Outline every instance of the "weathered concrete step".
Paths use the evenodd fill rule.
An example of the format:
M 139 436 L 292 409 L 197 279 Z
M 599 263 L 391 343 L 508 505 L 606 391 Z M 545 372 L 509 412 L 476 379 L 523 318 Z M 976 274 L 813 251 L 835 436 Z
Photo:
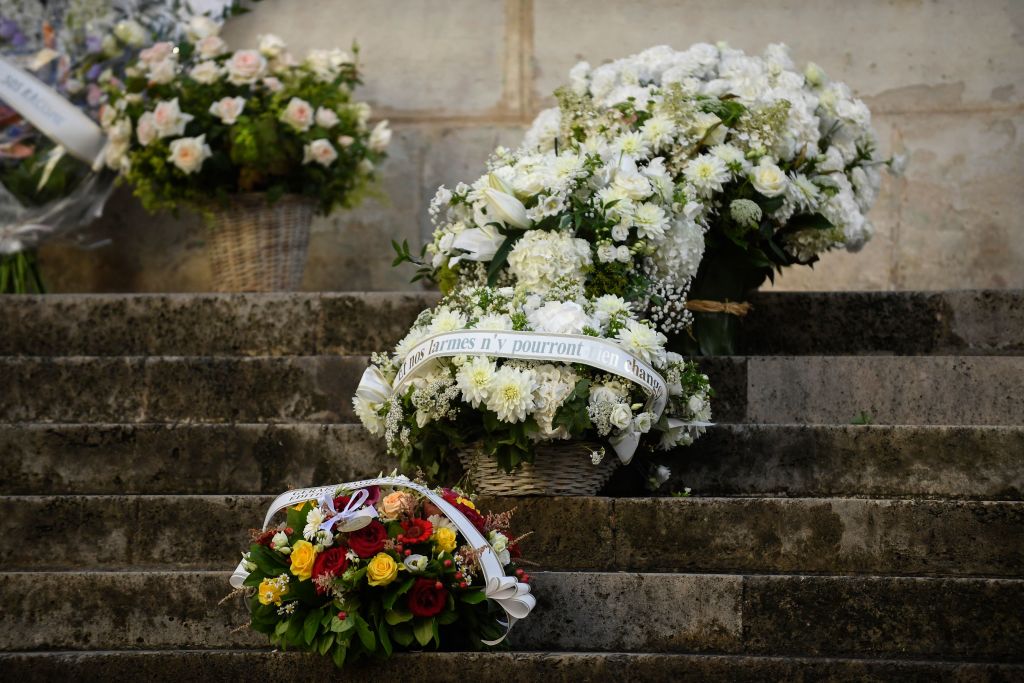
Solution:
M 293 421 L 354 422 L 351 399 L 368 359 L 358 356 L 311 356 L 242 358 L 216 357 L 136 357 L 0 358 L 0 384 L 9 391 L 0 407 L 0 421 L 123 422 L 151 421 L 222 422 L 289 422 Z
M 48 295 L 44 297 L 10 297 L 0 300 L 0 329 L 18 329 L 18 334 L 0 334 L 0 355 L 311 355 L 323 353 L 366 353 L 387 348 L 402 336 L 419 311 L 435 303 L 437 293 L 312 293 L 272 294 Z M 790 292 L 758 293 L 753 299 L 754 311 L 744 319 L 741 349 L 745 354 L 853 354 L 868 353 L 919 354 L 942 353 L 979 354 L 1024 352 L 1024 292 L 1017 290 L 925 292 Z
M 223 357 L 0 357 L 0 386 L 7 387 L 9 400 L 0 405 L 0 421 L 127 422 L 139 421 L 254 422 L 316 421 L 353 422 L 350 400 L 367 361 L 363 356 Z M 715 419 L 720 422 L 846 424 L 865 415 L 878 424 L 1024 424 L 1024 356 L 921 356 L 825 356 L 765 357 L 707 359 L 704 363 L 716 389 Z
M 914 496 L 1000 500 L 1021 500 L 1024 495 L 1024 426 L 752 425 L 734 425 L 712 427 L 693 447 L 661 457 L 661 461 L 672 469 L 672 478 L 665 489 L 679 491 L 685 486 L 702 495 L 864 496 L 882 498 Z
M 987 357 L 975 356 L 759 356 L 706 359 L 703 363 L 716 391 L 715 418 L 718 422 L 765 423 L 848 424 L 866 419 L 878 425 L 1024 425 L 1024 403 L 1018 398 L 1024 394 L 1024 356 Z
M 843 656 L 994 660 L 1013 661 L 1024 651 L 1024 581 L 1005 579 L 966 579 L 688 574 L 536 573 L 534 584 L 539 606 L 513 633 L 513 647 L 538 651 L 551 650 Z M 18 608 L 0 611 L 0 650 L 237 648 L 262 646 L 266 642 L 249 632 L 231 633 L 246 618 L 242 604 L 217 605 L 227 591 L 228 572 L 64 573 L 5 573 L 0 584 L 0 603 Z
M 550 570 L 585 571 L 675 571 L 979 576 L 1024 578 L 1024 503 L 911 500 L 739 498 L 585 498 L 482 499 L 483 508 L 496 511 L 517 508 L 517 530 L 534 532 L 525 550 L 528 557 Z M 0 543 L 0 565 L 6 570 L 34 570 L 142 568 L 214 570 L 229 567 L 249 541 L 246 529 L 259 526 L 272 498 L 267 496 L 0 496 L 0 516 L 10 538 L 32 538 L 34 543 Z
M 437 301 L 438 294 L 424 292 L 355 292 L 347 293 L 188 294 L 123 295 L 111 294 L 23 296 L 0 298 L 0 329 L 17 330 L 17 334 L 0 334 L 0 355 L 58 356 L 63 355 L 123 356 L 128 355 L 169 355 L 173 356 L 366 354 L 387 349 L 403 337 L 419 313 Z
M 631 653 L 519 652 L 432 652 L 399 654 L 388 660 L 345 667 L 345 678 L 357 680 L 382 680 L 451 681 L 455 677 L 476 683 L 507 683 L 511 681 L 543 681 L 553 683 L 599 683 L 621 680 L 628 674 L 629 681 L 657 683 L 761 683 L 765 681 L 828 681 L 832 683 L 879 683 L 898 680 L 902 683 L 993 683 L 1024 679 L 1024 665 L 1003 663 L 914 661 L 898 660 Z M 294 683 L 298 670 L 303 680 L 333 680 L 340 676 L 328 659 L 304 654 L 238 650 L 182 650 L 176 651 L 35 652 L 0 654 L 0 664 L 7 676 L 22 683 L 48 682 L 60 679 L 88 683 L 144 680 L 154 683 L 196 680 L 207 682 L 258 680 L 264 683 Z
M 398 461 L 384 454 L 383 442 L 353 424 L 14 424 L 0 425 L 0 494 L 219 494 L 273 494 L 312 483 L 352 480 L 394 469 Z M 673 472 L 673 479 L 663 490 L 670 493 L 690 486 L 699 495 L 865 496 L 877 498 L 924 497 L 1020 500 L 1024 494 L 1024 427 L 749 425 L 716 425 L 692 447 L 661 457 Z M 643 491 L 645 471 L 626 469 L 617 473 L 609 492 L 634 495 Z

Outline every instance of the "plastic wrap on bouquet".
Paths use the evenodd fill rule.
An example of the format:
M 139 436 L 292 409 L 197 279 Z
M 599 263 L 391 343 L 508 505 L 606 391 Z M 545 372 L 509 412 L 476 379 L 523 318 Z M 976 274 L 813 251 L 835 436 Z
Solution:
M 369 498 L 368 488 L 384 487 L 415 492 L 437 508 L 456 529 L 472 550 L 472 556 L 481 571 L 485 598 L 501 608 L 506 615 L 503 623 L 506 634 L 497 639 L 481 641 L 487 645 L 496 645 L 503 641 L 516 621 L 526 618 L 537 604 L 529 585 L 512 576 L 506 575 L 501 555 L 508 552 L 507 548 L 496 549 L 493 540 L 487 539 L 469 515 L 479 515 L 462 504 L 463 497 L 450 501 L 444 496 L 403 476 L 391 476 L 311 488 L 292 490 L 278 496 L 270 506 L 262 527 L 265 531 L 275 516 L 283 510 L 310 502 L 318 502 L 318 510 L 329 510 L 315 529 L 307 525 L 304 533 L 306 538 L 321 538 L 316 535 L 322 530 L 332 538 L 335 534 L 356 532 L 374 523 L 379 514 Z M 247 560 L 243 558 L 230 578 L 230 585 L 236 589 L 242 589 L 251 572 L 247 567 Z M 343 505 L 337 505 L 337 496 L 341 491 L 348 492 Z

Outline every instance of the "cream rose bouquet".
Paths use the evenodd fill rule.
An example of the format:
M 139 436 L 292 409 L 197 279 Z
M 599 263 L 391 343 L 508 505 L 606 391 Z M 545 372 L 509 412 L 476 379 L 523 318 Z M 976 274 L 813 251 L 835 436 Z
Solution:
M 877 199 L 881 169 L 900 170 L 902 159 L 880 159 L 869 109 L 842 83 L 830 80 L 814 63 L 798 71 L 784 45 L 771 45 L 758 57 L 724 45 L 697 44 L 682 52 L 662 46 L 594 68 L 583 62 L 572 69 L 568 86 L 558 91 L 560 107 L 540 113 L 525 137 L 523 154 L 551 154 L 553 150 L 587 150 L 597 145 L 639 149 L 662 160 L 665 187 L 670 188 L 684 218 L 699 227 L 704 243 L 693 249 L 704 254 L 690 292 L 690 300 L 737 301 L 785 266 L 816 263 L 821 253 L 836 248 L 858 251 L 874 232 L 865 215 Z M 700 352 L 732 352 L 728 332 L 734 316 L 699 312 L 695 329 Z M 651 313 L 666 332 L 678 331 L 687 315 L 678 308 Z
M 329 656 L 338 667 L 365 658 L 386 658 L 396 651 L 423 649 L 484 649 L 501 640 L 508 629 L 506 614 L 490 599 L 501 581 L 500 596 L 518 603 L 513 611 L 520 619 L 534 604 L 529 588 L 530 576 L 517 566 L 520 539 L 511 532 L 512 513 L 482 514 L 471 496 L 459 490 L 445 489 L 425 493 L 400 487 L 375 485 L 326 487 L 318 498 L 289 507 L 284 524 L 254 532 L 252 545 L 243 556 L 239 585 L 251 612 L 250 628 L 267 635 L 274 646 Z M 481 556 L 487 543 L 500 576 L 485 576 Z M 458 512 L 464 526 L 459 527 L 438 505 Z M 471 531 L 480 544 L 470 543 L 465 534 Z
M 351 90 L 360 82 L 357 67 L 352 57 L 338 50 L 314 50 L 298 61 L 277 36 L 261 36 L 259 48 L 230 51 L 213 27 L 190 42 L 157 44 L 143 51 L 123 82 L 112 82 L 108 90 L 110 100 L 100 117 L 109 139 L 105 163 L 120 172 L 147 209 L 173 208 L 182 203 L 200 205 L 241 193 L 264 192 L 270 202 L 284 195 L 301 195 L 317 201 L 322 212 L 354 204 L 374 176 L 375 164 L 382 159 L 391 134 L 386 122 L 369 127 L 370 106 L 352 99 Z
M 424 311 L 391 354 L 375 354 L 353 401 L 356 413 L 371 434 L 385 438 L 389 452 L 400 458 L 403 468 L 419 468 L 432 477 L 443 476 L 461 451 L 470 448 L 496 460 L 499 467 L 509 473 L 522 463 L 534 463 L 537 445 L 576 442 L 594 444 L 579 467 L 597 466 L 607 456 L 628 462 L 635 454 L 690 444 L 710 421 L 709 381 L 694 364 L 665 349 L 665 336 L 634 314 L 630 303 L 613 293 L 588 298 L 580 281 L 562 276 L 540 294 L 483 285 L 452 291 L 433 309 Z M 606 455 L 606 445 L 616 453 Z

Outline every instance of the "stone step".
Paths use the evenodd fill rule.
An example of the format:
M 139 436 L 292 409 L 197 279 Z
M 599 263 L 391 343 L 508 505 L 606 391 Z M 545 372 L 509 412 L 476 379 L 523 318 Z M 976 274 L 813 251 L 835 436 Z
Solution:
M 368 360 L 363 356 L 225 357 L 0 357 L 0 385 L 8 388 L 9 399 L 0 407 L 0 422 L 290 422 L 295 421 L 354 422 L 350 400 Z M 828 356 L 764 357 L 708 359 L 704 364 L 719 397 L 715 404 L 715 419 L 720 422 L 847 424 L 864 417 L 878 424 L 927 424 L 1024 425 L 1024 357 L 895 356 Z
M 394 469 L 398 461 L 384 454 L 383 442 L 353 424 L 298 424 L 12 424 L 0 425 L 0 494 L 220 494 L 273 494 L 314 483 L 350 481 Z M 834 496 L 966 498 L 1020 501 L 1024 495 L 1024 427 L 716 425 L 693 446 L 660 457 L 673 470 L 673 479 L 662 490 L 667 493 L 690 487 L 698 495 Z M 616 474 L 609 492 L 632 495 L 643 492 L 645 471 L 628 467 Z
M 903 683 L 981 683 L 1024 679 L 1024 664 L 897 660 L 642 653 L 516 652 L 433 652 L 398 654 L 389 660 L 346 665 L 345 678 L 352 680 L 387 680 L 450 681 L 457 678 L 478 683 L 507 683 L 511 681 L 543 681 L 553 683 L 599 683 L 622 680 L 626 671 L 629 680 L 656 683 L 760 683 L 764 681 L 828 681 L 832 683 L 878 683 L 897 680 Z M 294 683 L 300 670 L 302 680 L 334 680 L 340 675 L 328 659 L 304 654 L 245 650 L 180 650 L 176 651 L 28 652 L 0 654 L 0 666 L 11 679 L 24 683 L 45 683 L 60 679 L 88 683 L 106 683 L 110 681 L 144 680 L 153 683 L 187 680 L 216 681 L 258 680 L 264 683 Z
M 1024 581 L 1007 579 L 788 576 L 764 575 L 537 572 L 533 585 L 539 600 L 535 612 L 512 633 L 512 646 L 537 651 L 557 650 L 823 656 L 1013 661 L 1024 651 Z M 228 591 L 228 572 L 79 572 L 73 573 L 11 572 L 0 581 L 0 602 L 21 608 L 0 612 L 0 651 L 217 648 L 262 647 L 266 642 L 251 632 L 231 632 L 247 619 L 241 602 L 217 603 Z
M 0 329 L 18 330 L 18 334 L 0 334 L 0 355 L 267 355 L 366 354 L 388 348 L 403 335 L 419 311 L 437 301 L 435 292 L 354 293 L 87 295 L 59 295 L 10 297 L 0 300 Z M 1024 292 L 1016 290 L 924 292 L 762 292 L 753 297 L 754 311 L 744 319 L 741 352 L 751 355 L 790 354 L 1024 354 Z
M 678 571 L 1024 577 L 1024 503 L 1004 502 L 912 500 L 737 498 L 481 498 L 482 509 L 496 512 L 516 508 L 516 530 L 533 533 L 524 549 L 527 557 L 547 569 L 565 571 Z M 13 538 L 33 538 L 33 543 L 0 543 L 0 564 L 5 570 L 140 569 L 230 569 L 250 540 L 246 530 L 260 526 L 272 496 L 6 496 L 0 498 L 0 514 Z
M 0 355 L 61 356 L 114 356 L 137 355 L 198 356 L 237 356 L 345 354 L 365 355 L 392 347 L 408 330 L 419 312 L 435 303 L 439 295 L 427 292 L 353 292 L 343 293 L 177 294 L 104 294 L 24 296 L 0 298 L 0 329 L 18 330 L 18 334 L 0 334 Z

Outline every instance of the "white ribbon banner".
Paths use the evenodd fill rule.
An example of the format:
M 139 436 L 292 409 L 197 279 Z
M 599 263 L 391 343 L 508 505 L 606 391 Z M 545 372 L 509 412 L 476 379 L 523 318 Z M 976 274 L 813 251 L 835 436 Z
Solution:
M 528 360 L 585 364 L 624 378 L 641 386 L 649 398 L 644 409 L 654 414 L 654 422 L 660 418 L 668 399 L 666 381 L 650 364 L 636 357 L 610 340 L 584 335 L 558 334 L 518 331 L 499 331 L 465 330 L 432 335 L 411 349 L 390 386 L 375 365 L 369 366 L 364 373 L 356 393 L 363 399 L 376 403 L 384 403 L 394 393 L 398 392 L 419 374 L 428 369 L 433 358 L 463 355 L 479 355 Z M 623 464 L 629 463 L 639 444 L 641 434 L 632 430 L 625 430 L 609 440 Z
M 101 128 L 78 108 L 40 80 L 0 56 L 0 100 L 18 112 L 35 127 L 68 150 L 72 155 L 91 165 L 97 160 L 104 148 L 106 140 Z
M 536 598 L 530 594 L 530 585 L 519 582 L 515 577 L 507 576 L 497 556 L 486 539 L 460 510 L 431 490 L 404 477 L 384 477 L 340 484 L 288 491 L 280 495 L 273 501 L 265 518 L 263 526 L 264 531 L 274 516 L 282 510 L 297 504 L 326 497 L 333 498 L 339 489 L 354 491 L 370 486 L 389 486 L 415 490 L 439 508 L 456 527 L 470 546 L 478 551 L 479 564 L 483 575 L 485 596 L 503 608 L 507 615 L 506 634 L 496 641 L 482 641 L 489 645 L 496 645 L 504 639 L 516 621 L 526 618 L 536 604 Z M 241 561 L 230 578 L 231 587 L 240 589 L 249 573 Z

